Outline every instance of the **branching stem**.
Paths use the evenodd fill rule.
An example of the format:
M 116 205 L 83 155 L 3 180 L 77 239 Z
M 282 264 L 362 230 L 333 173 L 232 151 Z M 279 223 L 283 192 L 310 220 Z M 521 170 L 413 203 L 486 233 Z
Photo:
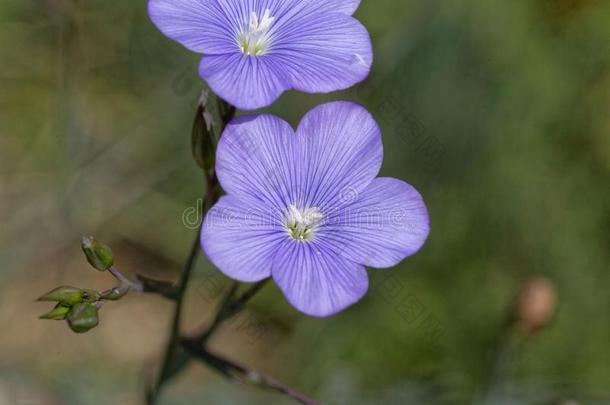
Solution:
M 186 291 L 200 250 L 200 242 L 199 237 L 204 216 L 220 196 L 221 190 L 214 168 L 204 171 L 207 187 L 202 211 L 203 217 L 183 270 L 175 295 L 176 305 L 173 316 L 170 335 L 166 348 L 161 369 L 155 382 L 147 391 L 146 400 L 147 404 L 151 405 L 155 404 L 163 385 L 188 364 L 192 358 L 196 358 L 229 379 L 236 379 L 266 389 L 272 390 L 305 405 L 319 405 L 314 400 L 274 379 L 209 352 L 206 346 L 209 339 L 217 330 L 223 322 L 234 316 L 244 309 L 247 302 L 251 299 L 262 289 L 269 279 L 262 280 L 252 286 L 237 297 L 239 283 L 235 282 L 231 285 L 230 289 L 221 303 L 211 324 L 201 332 L 190 338 L 182 337 L 180 330 L 183 304 Z M 234 107 L 219 99 L 218 111 L 221 123 L 221 131 L 234 116 L 236 111 Z M 199 106 L 197 113 L 201 115 L 203 106 Z M 115 277 L 123 277 L 119 272 Z

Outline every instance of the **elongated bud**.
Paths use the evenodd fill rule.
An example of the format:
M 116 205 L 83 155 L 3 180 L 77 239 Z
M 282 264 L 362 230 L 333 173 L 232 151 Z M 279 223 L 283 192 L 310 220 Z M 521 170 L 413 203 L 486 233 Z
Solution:
M 47 313 L 40 316 L 39 315 L 39 319 L 62 320 L 66 319 L 67 316 L 71 308 L 70 306 L 66 306 L 60 303 L 55 306 L 54 309 Z
M 92 237 L 83 237 L 81 241 L 81 247 L 87 258 L 87 261 L 95 268 L 100 271 L 104 271 L 110 268 L 113 264 L 113 255 L 111 250 L 107 245 L 102 244 Z
M 212 119 L 211 115 L 207 114 L 206 106 L 200 103 L 193 123 L 191 143 L 193 157 L 199 167 L 207 172 L 213 168 L 215 159 L 214 152 L 214 144 L 213 133 L 210 120 Z
M 82 303 L 74 306 L 68 314 L 67 319 L 68 324 L 74 333 L 84 333 L 92 329 L 98 325 L 99 321 L 97 308 L 89 303 Z
M 67 286 L 62 286 L 52 290 L 49 292 L 38 298 L 38 301 L 55 301 L 60 303 L 66 306 L 71 306 L 83 302 L 86 296 L 86 292 L 82 290 L 75 287 Z

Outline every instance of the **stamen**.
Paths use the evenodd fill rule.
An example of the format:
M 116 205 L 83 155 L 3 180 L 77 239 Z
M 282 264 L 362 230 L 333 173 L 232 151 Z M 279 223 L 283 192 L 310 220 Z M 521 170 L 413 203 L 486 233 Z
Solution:
M 271 37 L 269 34 L 269 30 L 275 18 L 269 13 L 271 13 L 269 9 L 265 9 L 260 20 L 256 12 L 252 12 L 251 14 L 249 23 L 242 28 L 238 34 L 238 44 L 242 52 L 247 55 L 254 56 L 259 56 L 264 54 L 270 45 Z
M 287 231 L 293 239 L 301 241 L 310 240 L 314 235 L 316 227 L 324 217 L 322 213 L 316 208 L 307 208 L 303 211 L 299 210 L 296 206 L 291 204 L 288 208 L 288 212 L 286 216 L 286 223 Z

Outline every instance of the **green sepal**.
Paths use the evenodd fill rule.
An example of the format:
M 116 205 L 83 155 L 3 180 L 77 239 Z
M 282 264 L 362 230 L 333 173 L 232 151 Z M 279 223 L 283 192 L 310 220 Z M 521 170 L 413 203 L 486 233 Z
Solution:
M 39 319 L 62 320 L 66 319 L 67 316 L 71 308 L 70 306 L 66 306 L 60 303 L 59 303 L 50 311 L 40 316 L 39 315 Z
M 50 291 L 42 296 L 38 298 L 38 301 L 55 301 L 60 303 L 66 306 L 71 306 L 83 302 L 85 298 L 85 291 L 75 287 L 67 286 L 62 286 L 54 289 Z

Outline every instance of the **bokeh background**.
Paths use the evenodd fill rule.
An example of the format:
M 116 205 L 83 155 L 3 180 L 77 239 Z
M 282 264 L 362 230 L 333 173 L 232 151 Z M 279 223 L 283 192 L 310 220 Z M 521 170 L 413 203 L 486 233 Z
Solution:
M 326 95 L 285 94 L 270 110 L 295 124 L 309 108 L 326 100 L 354 100 L 366 105 L 382 126 L 386 156 L 381 174 L 403 178 L 421 191 L 431 211 L 432 233 L 424 249 L 392 270 L 372 271 L 370 293 L 358 304 L 330 319 L 307 318 L 289 306 L 275 285 L 266 286 L 242 317 L 225 326 L 211 343 L 216 351 L 278 378 L 328 404 L 610 404 L 610 2 L 603 0 L 364 0 L 356 15 L 369 29 L 375 49 L 374 69 L 368 81 L 348 91 Z M 159 364 L 173 305 L 159 296 L 133 296 L 102 308 L 101 325 L 86 335 L 75 335 L 62 323 L 35 319 L 50 306 L 33 300 L 60 283 L 103 290 L 114 284 L 109 275 L 90 270 L 79 249 L 80 236 L 92 234 L 112 246 L 122 270 L 175 281 L 193 236 L 192 216 L 204 185 L 190 152 L 190 126 L 202 85 L 196 73 L 198 57 L 161 35 L 147 18 L 145 1 L 1 0 L 0 11 L 0 404 L 141 404 L 145 382 Z M 285 398 L 232 384 L 195 363 L 164 391 L 163 404 L 290 404 Z M 556 298 L 553 318 L 532 333 L 509 322 L 522 283 L 541 275 L 551 284 Z M 187 300 L 185 330 L 207 323 L 228 282 L 205 259 L 199 261 Z

